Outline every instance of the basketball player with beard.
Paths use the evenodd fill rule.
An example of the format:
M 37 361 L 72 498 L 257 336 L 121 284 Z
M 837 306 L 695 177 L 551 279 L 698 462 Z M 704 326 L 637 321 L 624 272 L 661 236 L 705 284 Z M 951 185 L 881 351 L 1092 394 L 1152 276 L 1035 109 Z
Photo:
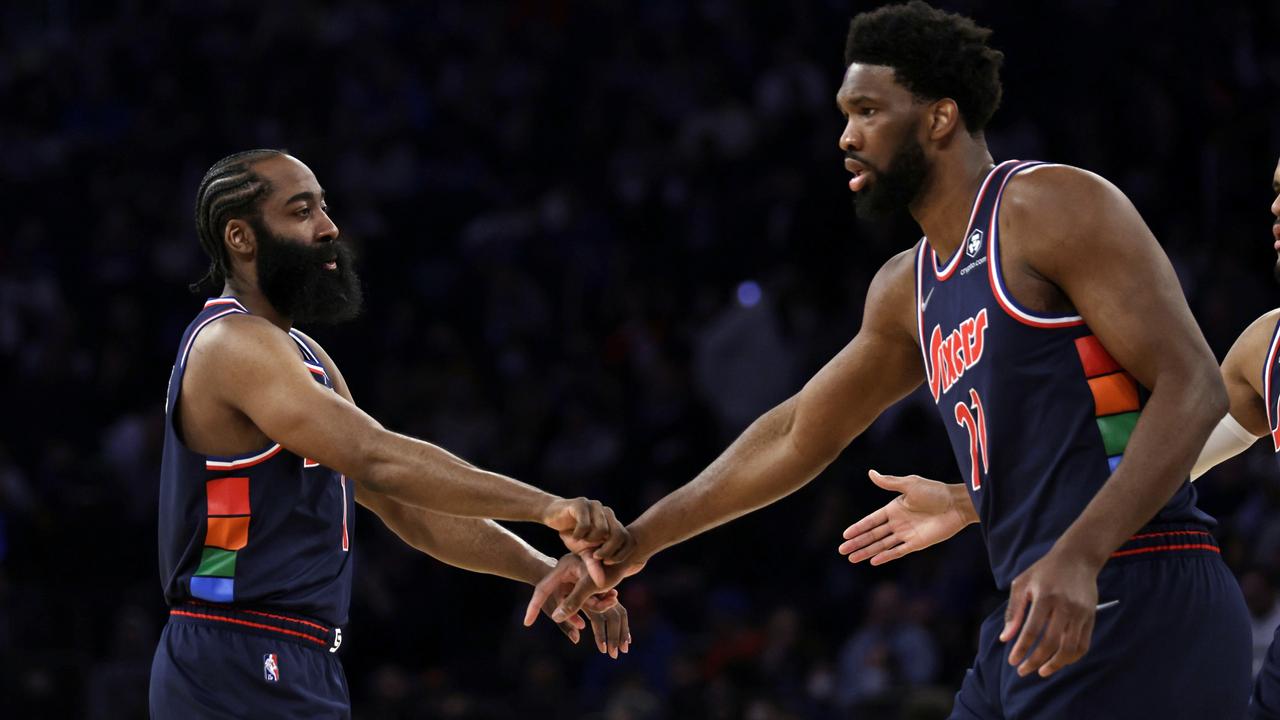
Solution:
M 1214 520 L 1198 509 L 1187 472 L 1228 402 L 1211 353 L 1190 312 L 1168 260 L 1135 209 L 1118 189 L 1097 175 L 1067 166 L 992 159 L 982 132 L 1000 101 L 1002 54 L 986 45 L 990 31 L 919 1 L 860 14 L 851 23 L 837 104 L 847 120 L 839 140 L 859 215 L 881 216 L 906 209 L 922 228 L 925 237 L 884 264 L 869 287 L 862 326 L 851 342 L 794 396 L 760 417 L 700 475 L 659 501 L 629 526 L 636 544 L 628 550 L 591 552 L 609 565 L 609 585 L 642 567 L 654 553 L 783 497 L 809 482 L 889 406 L 925 384 L 942 417 L 972 505 L 980 518 L 996 584 L 1010 599 L 982 624 L 977 656 L 956 697 L 952 718 L 1235 718 L 1243 714 L 1248 693 L 1249 627 L 1243 598 L 1208 531 Z M 532 622 L 547 593 L 571 578 L 579 583 L 552 618 L 598 588 L 580 567 L 565 564 L 539 585 L 525 623 Z
M 350 604 L 354 502 L 369 508 L 409 544 L 449 564 L 534 584 L 557 564 L 492 520 L 539 522 L 560 532 L 566 541 L 624 550 L 630 539 L 609 509 L 585 498 L 564 499 L 472 465 L 434 445 L 390 432 L 355 405 L 343 376 L 327 353 L 293 324 L 340 322 L 357 316 L 362 296 L 349 249 L 329 215 L 321 186 L 305 164 L 279 150 L 254 150 L 223 158 L 206 173 L 197 194 L 196 225 L 212 266 L 202 284 L 222 291 L 207 302 L 183 335 L 169 383 L 160 489 L 159 540 L 160 569 L 170 615 L 153 662 L 150 691 L 152 718 L 200 717 L 349 718 L 347 685 L 337 656 Z M 587 607 L 599 649 L 615 657 L 630 642 L 625 612 L 611 594 L 598 594 Z M 576 617 L 560 619 L 560 627 L 575 642 L 586 623 Z
M 1264 314 L 1248 326 L 1237 339 L 1222 363 L 1221 373 L 1230 401 L 1230 409 L 1214 429 L 1190 472 L 1193 480 L 1218 464 L 1246 450 L 1260 437 L 1271 435 L 1273 449 L 1280 453 L 1280 308 Z M 899 477 L 882 475 L 873 471 L 871 477 L 877 485 L 900 494 L 891 501 L 846 529 L 840 551 L 854 563 L 868 560 L 876 566 L 944 541 L 969 524 L 979 522 L 962 484 L 945 484 L 914 475 Z M 1250 708 L 1250 718 L 1280 720 L 1280 628 L 1254 685 Z M 1274 249 L 1280 254 L 1280 162 L 1273 173 L 1272 189 L 1276 196 L 1272 204 Z M 1273 272 L 1280 282 L 1280 259 Z

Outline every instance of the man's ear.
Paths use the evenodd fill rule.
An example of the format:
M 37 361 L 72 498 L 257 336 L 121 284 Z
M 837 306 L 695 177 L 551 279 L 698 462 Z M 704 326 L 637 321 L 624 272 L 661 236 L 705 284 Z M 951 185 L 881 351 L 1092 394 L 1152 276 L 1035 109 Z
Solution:
M 247 259 L 253 257 L 256 252 L 257 239 L 249 223 L 241 219 L 231 219 L 226 225 L 224 231 L 224 242 L 231 256 L 239 256 Z
M 949 98 L 944 98 L 929 104 L 926 126 L 928 130 L 928 135 L 931 140 L 938 141 L 944 140 L 956 132 L 962 125 L 962 120 L 959 113 L 958 106 L 954 100 Z

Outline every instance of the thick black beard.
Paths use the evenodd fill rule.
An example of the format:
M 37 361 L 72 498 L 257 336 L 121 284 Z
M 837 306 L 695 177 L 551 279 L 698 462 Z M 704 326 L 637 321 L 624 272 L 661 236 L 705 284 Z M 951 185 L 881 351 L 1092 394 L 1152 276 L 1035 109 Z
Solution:
M 362 310 L 363 298 L 359 278 L 353 267 L 353 252 L 346 242 L 335 241 L 316 244 L 305 244 L 287 239 L 268 230 L 260 219 L 251 219 L 250 224 L 258 241 L 256 261 L 259 287 L 268 301 L 278 312 L 298 323 L 336 324 L 355 318 Z M 336 260 L 338 270 L 326 270 L 322 264 Z
M 912 131 L 908 134 L 885 170 L 873 169 L 875 182 L 854 195 L 855 210 L 859 218 L 874 220 L 884 220 L 908 209 L 920 192 L 928 173 L 928 164 L 921 146 Z

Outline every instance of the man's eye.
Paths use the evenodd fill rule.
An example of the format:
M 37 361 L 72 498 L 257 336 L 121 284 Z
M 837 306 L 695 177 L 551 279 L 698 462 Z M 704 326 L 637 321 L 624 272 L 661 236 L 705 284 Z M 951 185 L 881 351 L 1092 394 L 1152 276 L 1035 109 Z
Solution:
M 309 207 L 304 207 L 295 212 L 299 216 L 305 218 L 310 216 L 311 211 Z
M 871 117 L 878 111 L 874 108 L 863 108 L 860 112 L 861 115 L 865 117 Z

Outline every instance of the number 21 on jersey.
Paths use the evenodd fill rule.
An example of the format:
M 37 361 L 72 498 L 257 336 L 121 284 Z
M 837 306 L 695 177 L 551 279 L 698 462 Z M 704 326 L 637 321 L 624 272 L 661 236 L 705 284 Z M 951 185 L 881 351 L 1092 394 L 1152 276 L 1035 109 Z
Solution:
M 985 415 L 980 397 L 976 389 L 969 389 L 971 403 L 957 402 L 954 411 L 956 421 L 968 431 L 971 464 L 970 481 L 972 490 L 977 491 L 982 487 L 982 473 L 987 473 L 988 463 L 988 454 Z M 979 459 L 981 459 L 981 474 L 979 470 Z

